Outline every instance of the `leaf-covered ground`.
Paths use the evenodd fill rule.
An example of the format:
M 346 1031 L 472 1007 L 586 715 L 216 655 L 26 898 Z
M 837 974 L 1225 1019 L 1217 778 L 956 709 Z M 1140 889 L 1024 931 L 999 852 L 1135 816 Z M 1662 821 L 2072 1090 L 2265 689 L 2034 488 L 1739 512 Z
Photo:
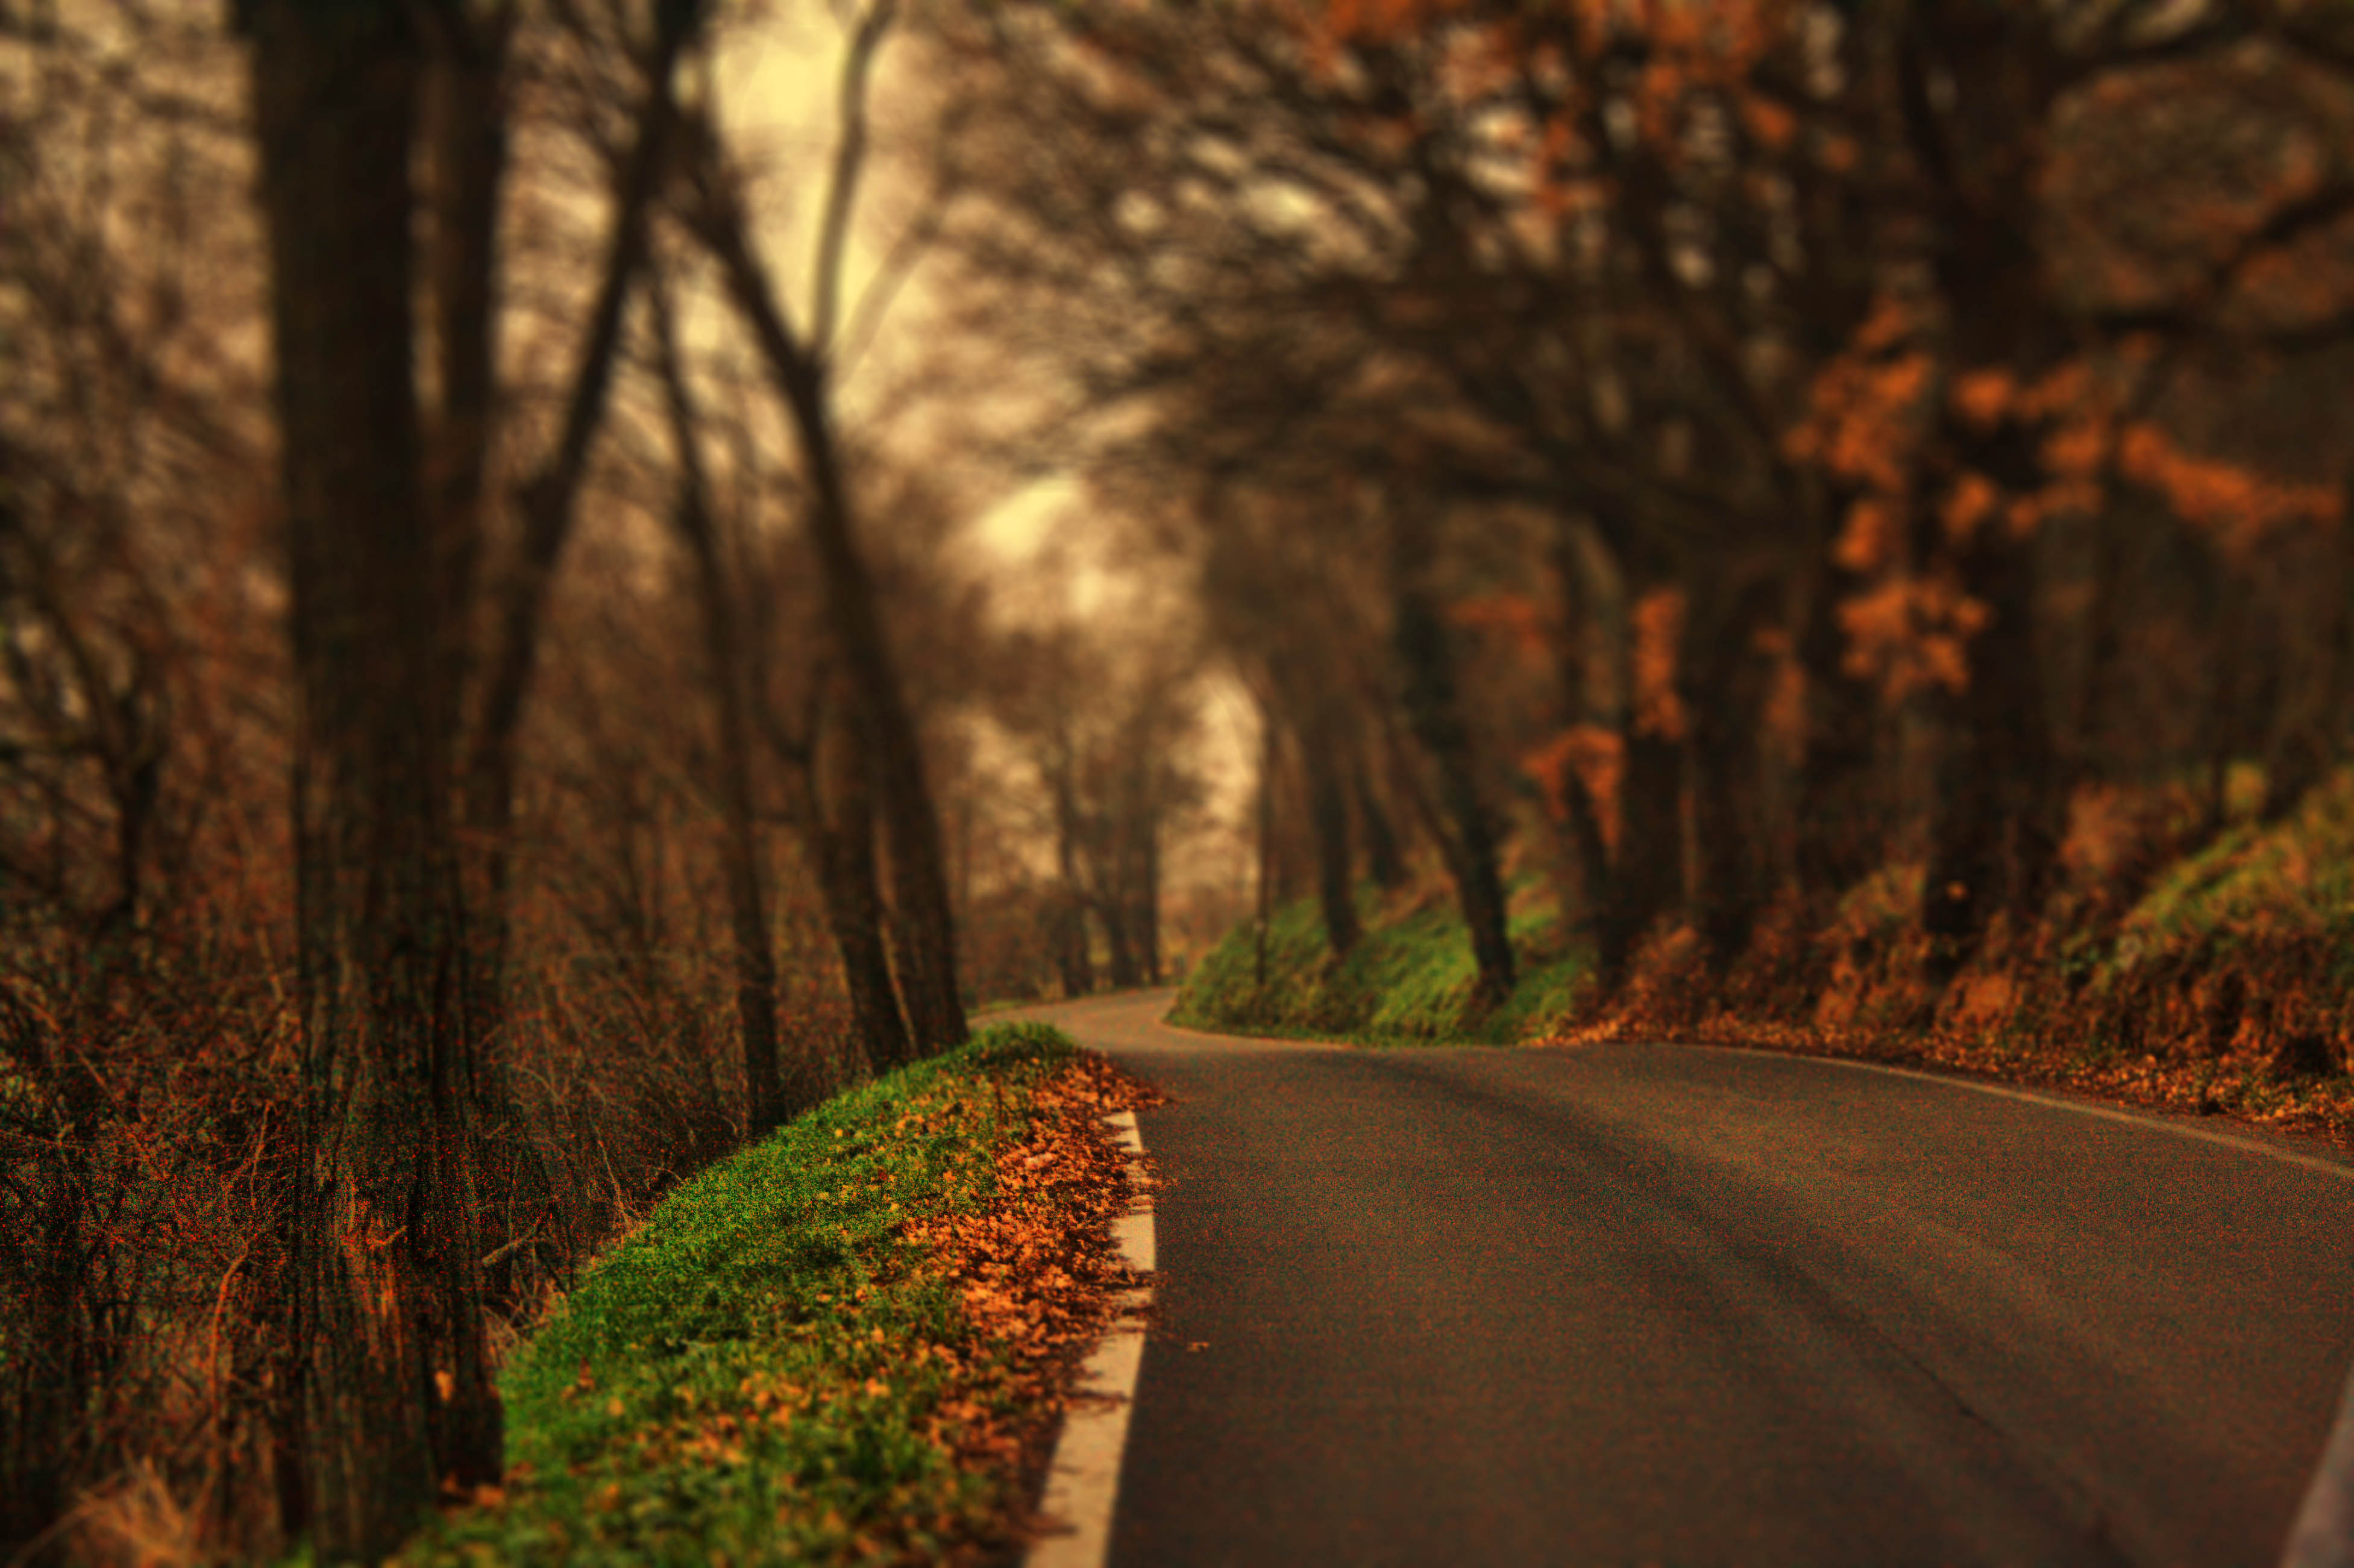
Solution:
M 596 1266 L 504 1370 L 511 1467 L 505 1483 L 450 1511 L 408 1554 L 413 1563 L 975 1563 L 1001 1559 L 1019 1545 L 1076 1361 L 1101 1332 L 1110 1290 L 1128 1282 L 1108 1245 L 1108 1224 L 1129 1197 L 1123 1158 L 1101 1120 L 1140 1099 L 1138 1086 L 1048 1027 L 1014 1024 L 987 1030 L 969 1046 L 846 1094 L 680 1187 L 643 1226 Z

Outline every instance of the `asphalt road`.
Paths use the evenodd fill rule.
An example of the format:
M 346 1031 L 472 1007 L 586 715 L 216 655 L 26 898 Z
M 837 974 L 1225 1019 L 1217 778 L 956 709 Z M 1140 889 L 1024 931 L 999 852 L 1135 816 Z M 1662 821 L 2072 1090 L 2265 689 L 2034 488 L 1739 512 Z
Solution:
M 1146 1350 L 1113 1526 L 1114 1564 L 1518 1563 L 2275 1563 L 2354 1357 L 2354 1168 L 2267 1140 L 1783 1055 L 1668 1046 L 1368 1051 L 1196 1036 L 1158 1025 L 1166 995 L 1085 1001 L 1042 1013 L 1173 1097 L 1140 1119 L 1158 1171 L 1159 1318 Z

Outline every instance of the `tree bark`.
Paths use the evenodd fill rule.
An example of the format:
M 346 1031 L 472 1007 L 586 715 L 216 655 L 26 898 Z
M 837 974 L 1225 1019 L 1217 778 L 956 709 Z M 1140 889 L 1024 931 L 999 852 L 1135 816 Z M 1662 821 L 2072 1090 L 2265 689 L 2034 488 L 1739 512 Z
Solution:
M 430 1507 L 439 1481 L 491 1482 L 501 1473 L 500 1413 L 484 1355 L 472 1130 L 463 915 L 452 827 L 448 715 L 438 707 L 443 649 L 413 380 L 410 161 L 420 44 L 404 10 L 253 0 L 240 13 L 253 42 L 253 79 L 270 256 L 283 486 L 292 549 L 292 628 L 299 707 L 294 785 L 302 1041 L 294 1336 L 310 1351 L 300 1393 L 311 1530 L 319 1556 L 376 1558 L 392 1550 Z

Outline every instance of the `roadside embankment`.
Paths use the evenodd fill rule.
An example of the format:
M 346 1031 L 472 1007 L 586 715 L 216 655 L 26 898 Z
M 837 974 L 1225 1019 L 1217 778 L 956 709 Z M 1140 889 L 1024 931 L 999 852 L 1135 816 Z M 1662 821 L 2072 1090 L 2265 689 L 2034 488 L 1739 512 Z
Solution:
M 1100 1332 L 1111 1290 L 1127 1283 L 1108 1235 L 1126 1196 L 1125 1160 L 1101 1118 L 1139 1101 L 1134 1085 L 1047 1026 L 1010 1023 L 983 1031 L 969 1046 L 850 1091 L 680 1186 L 640 1230 L 596 1263 L 503 1369 L 510 1468 L 505 1483 L 454 1508 L 406 1554 L 409 1563 L 969 1563 L 1001 1559 L 1019 1544 L 1075 1362 Z
M 1730 963 L 1713 962 L 1690 927 L 1664 927 L 1641 947 L 1622 983 L 1605 994 L 1568 923 L 1524 887 L 1512 927 L 1522 979 L 1507 1003 L 1483 1015 L 1474 1009 L 1472 960 L 1461 924 L 1438 891 L 1368 910 L 1364 938 L 1345 959 L 1332 958 L 1312 899 L 1282 907 L 1265 935 L 1238 927 L 1187 981 L 1173 1021 L 1227 1032 L 1334 1037 L 1373 1044 L 1661 1039 L 1782 1049 L 1931 1066 L 2354 1141 L 2354 775 L 2340 775 L 2274 822 L 2241 810 L 2213 831 L 2196 827 L 2190 803 L 2162 792 L 2080 799 L 2052 898 L 2041 921 L 2020 927 L 1999 917 L 1973 959 L 1942 987 L 1928 981 L 1917 865 L 1888 865 L 1824 907 L 1786 903 L 1765 912 L 1747 948 Z

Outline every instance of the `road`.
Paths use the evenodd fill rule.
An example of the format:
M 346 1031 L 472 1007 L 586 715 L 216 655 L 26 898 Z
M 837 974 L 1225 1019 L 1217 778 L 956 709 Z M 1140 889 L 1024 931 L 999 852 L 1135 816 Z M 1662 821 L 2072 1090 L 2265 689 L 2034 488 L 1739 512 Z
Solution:
M 1798 1057 L 1694 1047 L 1362 1050 L 1192 1035 L 1157 1023 L 1166 994 L 1088 1001 L 1040 1012 L 1172 1097 L 1140 1120 L 1158 1172 L 1159 1318 L 1146 1349 L 1112 1529 L 1113 1564 L 1524 1563 L 2274 1563 L 2354 1360 L 2354 1167 L 2266 1139 Z

